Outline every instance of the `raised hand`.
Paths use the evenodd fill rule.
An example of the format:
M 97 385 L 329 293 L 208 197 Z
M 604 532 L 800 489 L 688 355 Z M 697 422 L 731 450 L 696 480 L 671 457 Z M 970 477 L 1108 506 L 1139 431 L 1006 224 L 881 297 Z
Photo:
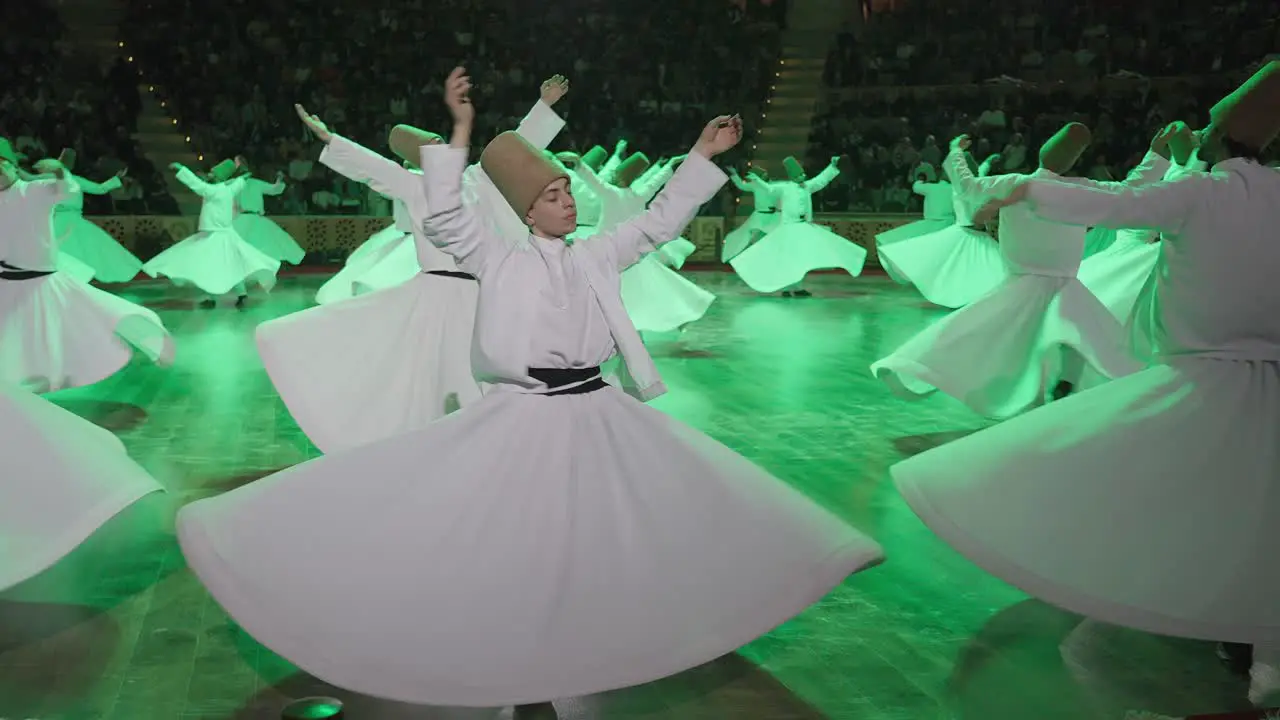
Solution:
M 464 125 L 470 128 L 474 119 L 474 109 L 469 96 L 472 85 L 465 69 L 461 67 L 456 67 L 447 78 L 445 85 L 445 102 L 449 109 L 455 125 Z
M 325 124 L 318 116 L 308 113 L 304 107 L 300 104 L 295 104 L 295 111 L 306 127 L 320 140 L 327 145 L 332 140 L 332 134 Z
M 716 117 L 705 126 L 698 140 L 692 150 L 710 159 L 736 146 L 742 137 L 742 123 L 738 115 Z
M 175 162 L 169 164 L 169 169 L 176 172 L 182 170 L 184 166 L 182 164 Z
M 118 172 L 114 175 L 118 178 L 122 179 L 126 177 L 128 173 L 128 168 L 124 167 L 117 171 Z
M 552 106 L 569 91 L 569 80 L 562 75 L 556 74 L 542 83 L 540 100 L 548 106 Z
M 275 178 L 275 182 L 279 183 L 283 181 L 285 176 L 282 171 L 277 171 Z
M 965 134 L 961 134 L 952 140 L 950 146 L 951 151 L 966 151 L 971 147 L 972 141 L 969 135 Z
M 1150 151 L 1157 153 L 1166 159 L 1170 157 L 1169 141 L 1179 130 L 1179 123 L 1174 122 L 1159 130 L 1152 139 L 1149 147 Z

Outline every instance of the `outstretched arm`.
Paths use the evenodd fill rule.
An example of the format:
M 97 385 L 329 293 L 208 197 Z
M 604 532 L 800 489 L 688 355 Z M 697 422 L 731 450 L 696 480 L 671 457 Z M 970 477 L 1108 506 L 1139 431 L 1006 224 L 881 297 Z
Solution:
M 1107 189 L 1044 179 L 1029 179 L 1022 182 L 1005 199 L 991 202 L 979 212 L 979 216 L 991 217 L 1002 207 L 1025 200 L 1035 214 L 1049 221 L 1077 226 L 1097 226 L 1115 229 L 1148 229 L 1176 235 L 1180 233 L 1186 221 L 1208 194 L 1209 184 L 1215 181 L 1212 176 L 1205 174 L 1183 176 L 1177 180 L 1145 186 L 1116 186 Z
M 176 170 L 176 179 L 190 189 L 196 194 L 202 197 L 207 197 L 212 191 L 212 186 L 200 178 L 193 172 L 181 164 L 173 163 L 170 167 Z
M 551 107 L 568 92 L 569 84 L 567 79 L 560 75 L 556 75 L 543 82 L 539 100 L 522 120 L 515 131 L 534 147 L 540 149 L 546 149 L 563 128 L 566 123 Z
M 337 134 L 331 136 L 319 158 L 321 163 L 347 178 L 366 185 L 379 193 L 408 202 L 422 192 L 420 180 L 411 171 L 399 164 Z
M 956 147 L 953 142 L 953 147 L 944 162 L 945 171 L 960 195 L 983 197 L 984 196 L 1003 197 L 1008 195 L 1025 176 L 1013 174 L 983 177 L 975 177 L 968 165 L 963 148 Z
M 72 175 L 70 177 L 77 185 L 82 192 L 86 194 L 97 195 L 104 195 L 109 193 L 122 187 L 122 181 L 119 175 L 114 176 L 102 183 L 98 183 L 91 181 L 79 176 Z
M 704 129 L 697 143 L 679 169 L 644 213 L 613 230 L 582 244 L 589 253 L 607 253 L 607 258 L 620 272 L 636 262 L 645 254 L 676 238 L 694 217 L 700 207 L 711 199 L 727 180 L 726 174 L 711 161 L 715 156 L 733 147 L 741 139 L 741 121 L 737 117 L 722 116 L 711 121 Z
M 808 180 L 804 184 L 805 190 L 811 194 L 819 192 L 829 185 L 840 173 L 838 162 L 839 158 L 832 158 L 830 164 L 818 175 Z
M 270 183 L 254 178 L 252 181 L 258 188 L 261 194 L 268 196 L 277 196 L 283 193 L 286 188 L 283 173 L 278 172 L 274 182 Z
M 611 184 L 615 178 L 616 172 L 623 160 L 628 146 L 627 140 L 621 139 L 616 144 L 613 153 L 599 171 L 599 177 L 605 182 Z
M 730 168 L 727 172 L 728 177 L 730 181 L 739 191 L 746 192 L 752 191 L 752 187 L 749 182 L 742 179 L 734 168 Z
M 462 197 L 463 172 L 466 168 L 474 111 L 469 98 L 470 82 L 463 68 L 455 68 L 446 81 L 445 99 L 455 122 L 449 145 L 423 146 L 420 150 L 423 186 L 430 212 L 424 224 L 424 235 L 435 245 L 454 258 L 460 269 L 481 278 L 495 249 L 506 247 L 501 238 L 493 233 L 476 215 L 470 206 L 464 205 Z

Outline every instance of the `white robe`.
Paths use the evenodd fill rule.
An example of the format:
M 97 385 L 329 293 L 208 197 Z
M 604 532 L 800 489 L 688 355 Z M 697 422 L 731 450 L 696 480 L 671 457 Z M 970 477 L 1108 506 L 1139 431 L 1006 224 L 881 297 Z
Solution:
M 731 260 L 730 264 L 747 285 L 757 292 L 768 293 L 795 287 L 813 270 L 839 268 L 856 277 L 862 273 L 867 252 L 858 245 L 812 222 L 812 195 L 822 190 L 840 174 L 836 164 L 830 164 L 818 175 L 803 182 L 789 181 L 770 183 L 770 189 L 775 195 L 781 211 L 777 227 Z
M 1142 368 L 1127 350 L 1122 327 L 1076 277 L 1084 249 L 1084 228 L 1046 221 L 1021 205 L 1004 208 L 1000 215 L 1000 248 L 1011 276 L 1007 281 L 990 293 L 924 329 L 885 358 L 872 365 L 872 372 L 904 399 L 917 399 L 941 390 L 978 413 L 994 419 L 1006 419 L 1041 403 L 1059 380 L 1077 380 L 1085 368 L 1109 378 L 1119 377 Z M 974 176 L 961 152 L 952 151 L 944 166 L 964 201 L 977 205 L 986 196 L 1002 197 L 1026 178 L 1045 178 L 1098 187 L 1107 185 L 1077 178 L 1064 179 L 1042 168 L 1029 175 Z M 1151 173 L 1163 174 L 1168 162 L 1151 152 L 1126 181 Z
M 661 387 L 618 299 L 619 272 L 641 255 L 670 240 L 724 181 L 723 173 L 701 156 L 691 156 L 645 214 L 609 233 L 573 243 L 494 233 L 461 197 L 466 150 L 442 147 L 423 150 L 431 238 L 481 280 L 475 363 L 498 386 L 475 405 L 421 429 L 306 463 L 181 510 L 178 536 L 190 566 L 238 624 L 262 643 L 316 677 L 354 691 L 411 703 L 494 707 L 585 695 L 651 681 L 708 662 L 762 635 L 883 556 L 880 547 L 783 483 L 705 435 L 610 387 L 550 398 L 528 368 L 593 368 L 619 349 L 650 397 Z M 351 532 L 332 532 L 341 517 Z
M 174 344 L 155 312 L 93 287 L 63 271 L 57 237 L 53 234 L 51 215 L 55 205 L 77 191 L 70 180 L 41 179 L 31 182 L 19 181 L 0 193 L 0 260 L 11 267 L 0 271 L 16 269 L 55 273 L 23 280 L 0 280 L 0 384 L 44 392 L 93 384 L 113 375 L 129 363 L 135 349 L 162 365 L 173 361 Z
M 236 198 L 234 226 L 244 240 L 273 258 L 296 265 L 304 259 L 306 252 L 283 228 L 265 216 L 264 195 L 275 196 L 282 194 L 286 187 L 283 180 L 270 183 L 248 176 Z
M 481 387 L 472 376 L 470 353 L 478 290 L 475 280 L 439 274 L 460 272 L 454 258 L 428 241 L 425 228 L 431 219 L 420 171 L 412 170 L 339 136 L 334 136 L 319 157 L 324 165 L 393 199 L 405 209 L 398 220 L 412 231 L 409 241 L 400 241 L 372 266 L 346 273 L 350 291 L 358 295 L 268 321 L 257 328 L 257 345 L 267 372 L 298 425 L 320 450 L 330 453 L 418 429 L 481 398 Z M 464 171 L 469 203 L 498 220 L 489 226 L 511 232 L 512 223 L 523 225 L 506 204 L 492 206 L 491 182 L 477 164 Z M 545 104 L 539 102 L 516 131 L 534 144 L 548 145 L 564 124 Z
M 1158 364 L 907 460 L 891 468 L 898 487 L 912 507 L 939 536 L 977 564 L 1041 600 L 1103 622 L 1179 637 L 1248 643 L 1280 641 L 1280 572 L 1275 561 L 1275 519 L 1280 513 L 1276 482 L 1280 475 L 1280 378 L 1280 253 L 1275 228 L 1280 225 L 1280 174 L 1245 159 L 1230 159 L 1205 172 L 1143 187 L 1092 187 L 1038 179 L 1027 182 L 1027 201 L 1016 209 L 1050 221 L 1119 229 L 1146 228 L 1163 234 L 1152 290 L 1141 298 L 1132 320 Z
M 245 293 L 247 284 L 256 284 L 269 291 L 275 283 L 281 262 L 246 242 L 234 228 L 235 200 L 247 182 L 244 176 L 225 182 L 207 183 L 185 167 L 178 170 L 177 179 L 202 198 L 197 233 L 166 249 L 143 266 L 143 271 L 154 278 L 163 274 L 179 285 L 193 285 L 210 296 Z
M 54 208 L 54 232 L 60 243 L 60 251 L 87 266 L 93 272 L 84 280 L 95 279 L 110 283 L 126 282 L 133 279 L 141 269 L 143 263 L 103 229 L 83 217 L 84 194 L 104 195 L 121 187 L 120 177 L 113 177 L 102 183 L 97 183 L 75 175 L 67 175 L 72 185 L 68 196 Z

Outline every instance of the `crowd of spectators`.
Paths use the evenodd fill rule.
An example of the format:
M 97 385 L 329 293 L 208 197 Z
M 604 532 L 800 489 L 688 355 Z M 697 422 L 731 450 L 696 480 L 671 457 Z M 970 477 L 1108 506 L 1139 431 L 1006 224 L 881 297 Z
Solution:
M 1030 82 L 1091 80 L 1122 72 L 1161 77 L 1220 72 L 1239 68 L 1280 46 L 1280 30 L 1272 4 L 1234 0 L 1011 0 L 997 4 L 984 0 L 903 0 L 882 12 L 869 12 L 856 31 L 852 26 L 842 33 L 828 58 L 824 80 L 832 87 L 971 84 L 1006 75 Z
M 965 132 L 975 138 L 974 155 L 980 161 L 996 153 L 995 173 L 1034 170 L 1040 144 L 1068 121 L 1081 121 L 1092 128 L 1095 141 L 1075 172 L 1099 179 L 1123 177 L 1142 155 L 1155 131 L 1175 118 L 1201 127 L 1212 104 L 1233 88 L 1276 44 L 1277 23 L 1272 14 L 1242 1 L 1174 2 L 1093 0 L 1081 3 L 1022 0 L 997 7 L 974 0 L 936 4 L 919 0 L 903 0 L 889 12 L 869 12 L 859 30 L 842 32 L 823 72 L 828 93 L 814 122 L 807 156 L 813 166 L 834 155 L 845 155 L 843 179 L 815 199 L 815 206 L 828 211 L 919 212 L 921 199 L 910 191 L 916 167 L 924 161 L 936 171 L 952 137 Z
M 66 147 L 77 151 L 76 173 L 94 180 L 104 180 L 122 169 L 128 168 L 124 189 L 109 196 L 86 196 L 87 212 L 167 211 L 173 206 L 161 180 L 133 140 L 140 105 L 135 74 L 123 59 L 113 64 L 79 50 L 66 39 L 66 31 L 55 6 L 39 0 L 7 5 L 0 28 L 0 62 L 6 71 L 0 86 L 0 133 L 31 161 L 56 156 Z
M 154 82 L 175 109 L 175 116 L 207 161 L 243 153 L 261 178 L 284 171 L 289 187 L 271 210 L 284 213 L 366 212 L 370 193 L 314 165 L 318 150 L 297 119 L 292 105 L 299 102 L 338 132 L 382 153 L 389 128 L 400 122 L 440 131 L 448 125 L 440 84 L 454 65 L 465 65 L 473 78 L 478 115 L 476 144 L 516 124 L 538 98 L 541 82 L 557 72 L 571 78 L 571 92 L 555 108 L 569 123 L 552 148 L 582 151 L 596 143 L 610 147 L 619 137 L 652 157 L 683 153 L 708 117 L 729 109 L 757 118 L 779 50 L 777 15 L 758 0 L 690 3 L 685 0 L 599 0 L 531 5 L 523 0 L 300 0 L 284 5 L 247 0 L 207 3 L 194 0 L 131 0 L 127 42 L 148 82 Z

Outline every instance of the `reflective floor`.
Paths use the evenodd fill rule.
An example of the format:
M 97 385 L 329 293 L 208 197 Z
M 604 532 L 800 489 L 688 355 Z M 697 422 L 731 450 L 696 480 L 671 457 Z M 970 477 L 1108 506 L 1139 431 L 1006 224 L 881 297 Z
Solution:
M 822 602 L 734 655 L 657 683 L 593 697 L 568 699 L 522 716 L 587 720 L 596 718 L 921 720 L 939 718 L 1032 720 L 1118 718 L 1137 708 L 1177 716 L 1248 708 L 1244 684 L 1220 667 L 1209 644 L 1153 637 L 1088 623 L 1034 601 L 980 571 L 937 541 L 904 506 L 887 480 L 891 463 L 980 428 L 985 422 L 945 397 L 912 404 L 895 399 L 868 374 L 869 364 L 944 312 L 882 277 L 816 276 L 809 285 L 814 297 L 789 299 L 754 296 L 730 273 L 694 273 L 688 276 L 721 296 L 704 319 L 677 335 L 648 339 L 671 393 L 654 404 L 748 456 L 876 538 L 887 548 L 888 563 L 852 578 Z M 159 720 L 174 718 L 276 719 L 290 698 L 321 694 L 343 699 L 349 720 L 510 717 L 513 710 L 476 711 L 407 707 L 356 697 L 304 675 L 233 626 L 185 566 L 172 533 L 173 505 L 225 491 L 316 455 L 277 397 L 256 355 L 252 330 L 259 322 L 307 307 L 324 276 L 284 277 L 275 293 L 244 308 L 196 309 L 185 293 L 160 283 L 131 286 L 119 292 L 158 311 L 179 343 L 176 366 L 162 370 L 140 362 L 97 386 L 56 394 L 54 401 L 118 434 L 138 460 L 170 488 L 169 498 L 153 496 L 116 519 L 56 568 L 0 597 L 0 718 Z

